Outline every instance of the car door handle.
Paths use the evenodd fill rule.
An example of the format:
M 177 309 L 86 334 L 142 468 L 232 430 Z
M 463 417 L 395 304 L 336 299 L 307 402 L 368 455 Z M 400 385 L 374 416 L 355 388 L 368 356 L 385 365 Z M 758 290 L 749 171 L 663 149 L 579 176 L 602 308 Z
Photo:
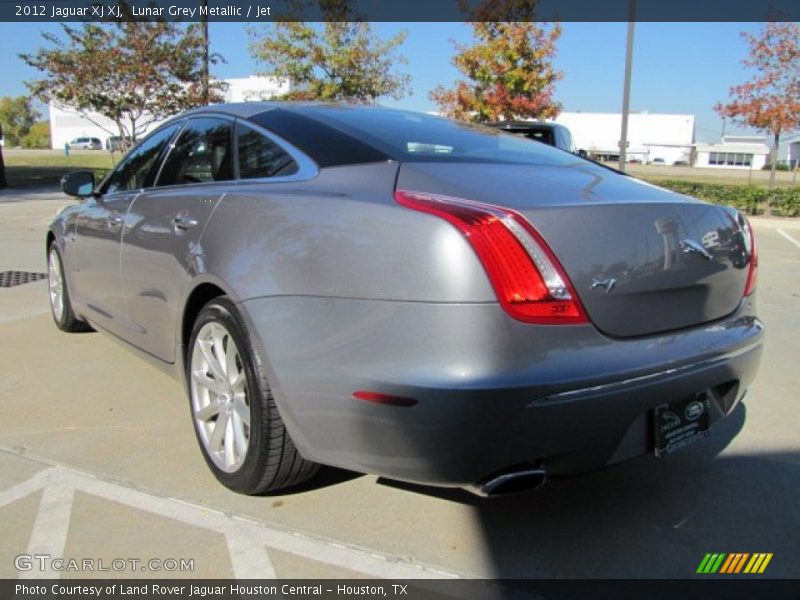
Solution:
M 107 221 L 109 229 L 114 230 L 118 229 L 123 223 L 125 219 L 121 215 L 117 213 L 113 213 L 108 217 Z
M 198 225 L 198 221 L 192 218 L 186 214 L 182 213 L 175 216 L 172 221 L 175 228 L 179 229 L 184 230 L 194 227 Z

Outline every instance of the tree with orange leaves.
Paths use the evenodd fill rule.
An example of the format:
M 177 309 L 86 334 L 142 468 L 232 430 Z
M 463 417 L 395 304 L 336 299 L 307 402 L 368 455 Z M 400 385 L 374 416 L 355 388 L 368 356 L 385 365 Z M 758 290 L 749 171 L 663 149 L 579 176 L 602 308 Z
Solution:
M 455 82 L 455 86 L 449 90 L 440 85 L 430 93 L 430 97 L 445 115 L 459 119 L 479 122 L 524 119 L 556 118 L 562 106 L 554 100 L 555 84 L 563 75 L 551 65 L 561 31 L 560 25 L 543 26 L 533 21 L 536 0 L 485 0 L 477 9 L 469 10 L 466 3 L 461 0 L 462 9 L 469 15 L 476 43 L 470 46 L 455 44 L 457 52 L 452 61 L 465 78 Z
M 743 31 L 742 36 L 749 44 L 749 57 L 743 61 L 744 65 L 755 72 L 752 79 L 742 84 L 730 88 L 730 99 L 728 103 L 717 103 L 714 108 L 717 113 L 743 125 L 773 134 L 774 145 L 771 163 L 770 187 L 774 187 L 777 161 L 777 151 L 781 134 L 800 128 L 800 25 L 793 22 L 772 22 L 766 24 L 757 36 Z

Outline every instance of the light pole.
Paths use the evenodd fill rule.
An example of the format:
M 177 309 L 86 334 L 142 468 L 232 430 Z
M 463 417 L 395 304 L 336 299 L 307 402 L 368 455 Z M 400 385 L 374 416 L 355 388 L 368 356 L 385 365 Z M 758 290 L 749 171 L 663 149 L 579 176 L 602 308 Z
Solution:
M 3 189 L 7 187 L 7 183 L 5 175 L 5 169 L 3 157 L 3 147 L 0 143 L 0 189 Z M 2 124 L 0 124 L 0 140 L 4 139 L 3 138 L 3 133 Z
M 201 6 L 206 10 L 201 11 L 201 17 L 203 36 L 203 57 L 202 84 L 203 86 L 202 91 L 204 104 L 209 105 L 209 35 L 207 9 L 207 0 L 202 0 Z
M 630 89 L 634 39 L 635 19 L 635 6 L 636 0 L 629 0 L 629 6 L 625 68 L 625 73 L 623 95 L 622 123 L 621 128 L 619 155 L 619 170 L 624 172 L 626 161 L 627 140 L 628 128 L 628 121 L 630 106 Z

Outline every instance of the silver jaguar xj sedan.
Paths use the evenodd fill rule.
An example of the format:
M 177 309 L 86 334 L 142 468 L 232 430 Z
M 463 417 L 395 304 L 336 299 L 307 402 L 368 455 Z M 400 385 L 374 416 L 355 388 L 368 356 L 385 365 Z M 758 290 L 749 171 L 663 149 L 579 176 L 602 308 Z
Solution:
M 64 177 L 63 191 L 84 200 L 58 214 L 47 235 L 50 299 L 54 320 L 61 330 L 101 329 L 185 382 L 193 425 L 206 462 L 220 482 L 238 492 L 255 494 L 294 486 L 312 477 L 321 463 L 404 481 L 468 489 L 486 496 L 533 488 L 552 476 L 584 472 L 646 453 L 668 454 L 713 433 L 714 424 L 734 410 L 757 372 L 764 330 L 755 313 L 756 247 L 752 230 L 743 214 L 660 189 L 560 150 L 497 130 L 411 112 L 339 105 L 250 103 L 215 106 L 191 111 L 165 123 L 139 143 L 101 183 L 82 171 Z

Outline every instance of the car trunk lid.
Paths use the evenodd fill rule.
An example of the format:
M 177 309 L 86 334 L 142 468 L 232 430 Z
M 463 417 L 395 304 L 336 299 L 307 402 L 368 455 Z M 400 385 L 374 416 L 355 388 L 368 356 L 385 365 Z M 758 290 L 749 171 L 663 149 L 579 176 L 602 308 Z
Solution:
M 582 160 L 567 167 L 437 163 L 404 163 L 396 187 L 449 195 L 507 207 L 520 213 L 533 224 L 561 262 L 592 322 L 601 331 L 614 337 L 632 337 L 685 328 L 713 321 L 732 313 L 741 302 L 750 266 L 743 233 L 730 209 L 705 203 L 658 188 Z

